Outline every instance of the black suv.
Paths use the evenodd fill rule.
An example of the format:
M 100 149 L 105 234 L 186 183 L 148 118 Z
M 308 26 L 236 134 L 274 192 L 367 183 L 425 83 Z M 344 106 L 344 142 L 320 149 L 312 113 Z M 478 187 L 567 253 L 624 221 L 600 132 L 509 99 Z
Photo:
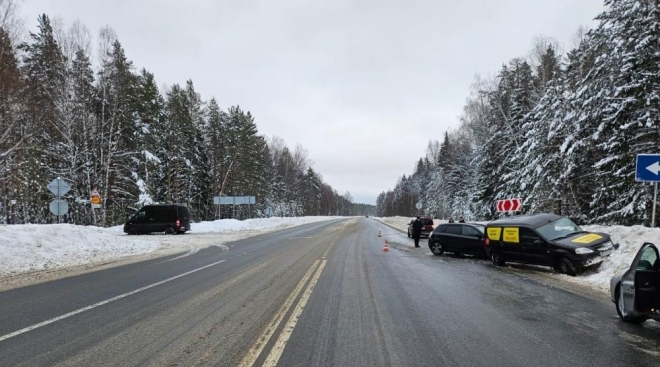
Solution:
M 432 218 L 422 217 L 420 217 L 420 221 L 421 220 L 423 225 L 421 233 L 421 237 L 429 237 L 434 228 L 434 223 Z M 412 233 L 413 229 L 412 225 L 416 219 L 417 218 L 413 218 L 408 224 L 408 228 L 407 233 L 409 238 L 412 238 Z
M 130 235 L 134 235 L 146 233 L 163 232 L 166 234 L 180 234 L 190 230 L 190 216 L 188 208 L 184 205 L 170 204 L 162 204 L 160 205 L 148 205 L 143 207 L 135 214 L 129 217 L 128 221 L 124 224 L 124 232 Z
M 492 221 L 486 225 L 486 235 L 485 243 L 488 254 L 495 265 L 502 266 L 507 262 L 511 262 L 550 266 L 560 273 L 574 275 L 586 268 L 600 264 L 615 248 L 608 234 L 587 232 L 583 230 L 568 218 L 553 214 L 538 214 L 534 215 L 515 216 Z
M 437 256 L 442 255 L 445 251 L 457 254 L 469 254 L 486 258 L 486 253 L 484 248 L 485 226 L 480 224 L 464 223 L 452 223 L 450 224 L 441 224 L 433 231 L 428 242 L 432 253 Z

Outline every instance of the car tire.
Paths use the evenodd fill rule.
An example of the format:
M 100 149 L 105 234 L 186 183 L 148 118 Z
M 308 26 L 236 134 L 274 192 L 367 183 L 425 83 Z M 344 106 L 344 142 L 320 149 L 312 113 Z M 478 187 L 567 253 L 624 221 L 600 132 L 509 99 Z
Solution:
M 167 235 L 172 235 L 176 234 L 176 231 L 171 227 L 167 227 L 164 232 Z
M 569 258 L 565 257 L 560 257 L 557 261 L 557 265 L 556 265 L 558 273 L 565 274 L 570 276 L 574 276 L 578 273 L 577 269 L 573 263 Z
M 134 228 L 132 228 L 128 230 L 128 235 L 138 235 L 138 233 L 136 229 Z
M 492 252 L 490 258 L 492 259 L 491 260 L 495 266 L 501 267 L 506 265 L 506 261 L 504 259 L 500 254 L 496 252 Z
M 623 301 L 620 295 L 620 284 L 616 285 L 615 300 L 616 310 L 618 315 L 622 321 L 633 324 L 641 324 L 648 320 L 648 317 L 641 316 L 635 317 L 628 316 L 624 313 L 624 309 Z
M 436 256 L 440 256 L 444 253 L 444 249 L 441 243 L 439 242 L 434 242 L 429 244 L 429 247 L 434 255 Z

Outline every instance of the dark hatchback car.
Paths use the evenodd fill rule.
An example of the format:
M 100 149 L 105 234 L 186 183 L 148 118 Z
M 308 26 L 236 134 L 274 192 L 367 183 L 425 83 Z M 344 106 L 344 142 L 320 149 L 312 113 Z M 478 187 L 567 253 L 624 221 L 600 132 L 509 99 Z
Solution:
M 432 218 L 422 217 L 420 217 L 421 222 L 422 221 L 423 225 L 421 235 L 421 237 L 429 237 L 431 233 L 434 229 L 434 223 Z M 416 218 L 414 218 L 408 223 L 408 227 L 407 232 L 409 238 L 412 238 L 412 225 Z
M 433 254 L 439 256 L 445 252 L 451 252 L 455 254 L 469 254 L 486 258 L 486 253 L 484 248 L 485 226 L 480 224 L 464 223 L 453 223 L 451 224 L 441 224 L 434 230 L 429 239 L 428 244 Z
M 512 262 L 528 264 L 550 266 L 560 273 L 574 275 L 587 268 L 598 265 L 618 246 L 613 244 L 608 234 L 583 231 L 580 227 L 568 218 L 553 214 L 537 214 L 533 215 L 514 216 L 493 221 L 486 225 L 486 232 L 487 236 L 485 240 L 486 250 L 493 263 L 498 266 L 504 266 L 506 262 Z
M 170 204 L 162 204 L 158 205 L 146 205 L 128 219 L 124 226 L 124 232 L 130 235 L 144 234 L 148 233 L 161 232 L 168 234 L 181 234 L 190 230 L 190 216 L 188 208 L 184 205 Z

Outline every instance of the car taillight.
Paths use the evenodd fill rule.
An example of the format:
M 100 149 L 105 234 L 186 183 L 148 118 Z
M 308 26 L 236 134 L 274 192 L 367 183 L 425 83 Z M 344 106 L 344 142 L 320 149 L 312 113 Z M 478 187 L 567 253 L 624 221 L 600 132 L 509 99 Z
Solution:
M 490 244 L 490 239 L 487 237 L 485 237 L 484 242 L 484 246 L 488 247 Z
M 177 219 L 176 222 L 175 221 L 177 227 L 180 227 L 181 225 L 181 223 L 179 219 Z

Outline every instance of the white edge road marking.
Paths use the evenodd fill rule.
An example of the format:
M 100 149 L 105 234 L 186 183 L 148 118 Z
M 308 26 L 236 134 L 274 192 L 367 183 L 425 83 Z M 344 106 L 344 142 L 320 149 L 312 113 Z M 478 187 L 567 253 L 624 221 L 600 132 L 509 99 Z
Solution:
M 304 292 L 289 319 L 270 352 L 263 365 L 263 367 L 275 367 L 279 360 L 288 341 L 294 330 L 299 318 L 302 313 L 305 306 L 328 260 L 323 260 L 311 281 Z
M 8 334 L 0 336 L 0 342 L 5 340 L 27 332 L 47 325 L 98 307 L 109 303 L 129 296 L 168 282 L 191 274 L 199 271 L 219 264 L 227 260 L 222 260 L 172 277 L 126 293 L 114 297 L 88 306 L 65 314 L 42 322 Z
M 304 287 L 320 260 L 316 260 L 308 270 L 289 296 L 276 313 L 268 325 L 257 339 L 239 365 L 241 367 L 249 367 L 253 366 L 279 325 L 297 297 Z

